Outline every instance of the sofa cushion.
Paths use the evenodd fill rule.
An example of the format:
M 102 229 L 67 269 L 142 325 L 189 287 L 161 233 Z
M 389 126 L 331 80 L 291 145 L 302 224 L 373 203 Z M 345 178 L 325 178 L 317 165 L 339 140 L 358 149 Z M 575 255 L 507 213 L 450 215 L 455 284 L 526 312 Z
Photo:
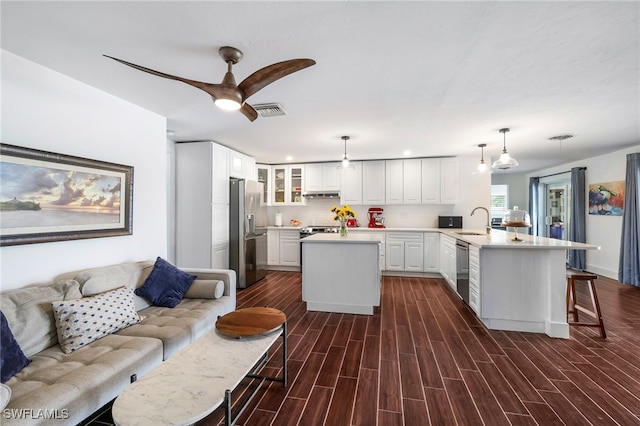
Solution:
M 12 330 L 15 338 L 27 358 L 58 343 L 56 328 L 52 310 L 51 302 L 78 298 L 82 297 L 78 283 L 74 280 L 64 280 L 54 284 L 21 288 L 0 293 L 0 306 L 7 319 L 9 326 Z
M 131 288 L 123 287 L 99 295 L 66 301 L 52 302 L 59 340 L 62 349 L 66 354 L 74 351 L 94 341 L 141 321 L 137 313 L 133 299 L 133 292 Z
M 197 299 L 218 299 L 223 296 L 225 288 L 223 281 L 217 280 L 204 280 L 196 279 L 189 288 L 184 295 L 184 298 Z
M 26 357 L 15 339 L 4 314 L 0 310 L 0 370 L 1 382 L 4 383 L 29 364 L 30 360 Z
M 3 426 L 44 424 L 49 425 L 76 425 L 120 394 L 130 383 L 131 374 L 141 377 L 162 362 L 162 343 L 158 339 L 109 335 L 69 354 L 65 354 L 57 344 L 32 357 L 32 363 L 7 382 L 12 390 L 11 400 L 6 408 L 13 410 L 23 409 L 28 410 L 56 410 L 61 419 L 54 421 L 43 418 L 26 421 L 15 418 L 2 418 L 1 422 Z
M 188 273 L 182 271 L 158 256 L 151 273 L 143 285 L 139 288 L 135 290 L 136 294 L 147 299 L 154 305 L 172 308 L 179 304 L 186 291 L 197 277 Z

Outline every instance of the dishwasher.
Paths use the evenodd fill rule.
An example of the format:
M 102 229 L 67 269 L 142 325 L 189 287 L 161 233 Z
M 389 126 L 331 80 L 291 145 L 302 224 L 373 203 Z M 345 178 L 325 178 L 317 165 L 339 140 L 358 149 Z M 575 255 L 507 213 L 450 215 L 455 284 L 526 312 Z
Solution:
M 460 240 L 456 240 L 456 259 L 457 291 L 461 298 L 469 305 L 469 244 Z

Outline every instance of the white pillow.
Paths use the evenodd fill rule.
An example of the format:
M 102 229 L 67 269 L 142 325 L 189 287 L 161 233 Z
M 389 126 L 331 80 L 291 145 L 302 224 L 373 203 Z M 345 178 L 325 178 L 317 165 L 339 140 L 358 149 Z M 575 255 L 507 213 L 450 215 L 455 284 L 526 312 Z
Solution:
M 133 288 L 122 287 L 118 289 L 103 293 L 95 296 L 78 299 L 52 302 L 51 304 L 53 309 L 59 342 L 63 351 L 69 353 L 103 337 L 122 329 L 140 322 L 140 318 L 136 311 L 133 296 Z
M 191 285 L 184 295 L 185 298 L 198 299 L 218 299 L 222 297 L 224 293 L 224 282 L 219 280 L 200 280 L 196 279 Z

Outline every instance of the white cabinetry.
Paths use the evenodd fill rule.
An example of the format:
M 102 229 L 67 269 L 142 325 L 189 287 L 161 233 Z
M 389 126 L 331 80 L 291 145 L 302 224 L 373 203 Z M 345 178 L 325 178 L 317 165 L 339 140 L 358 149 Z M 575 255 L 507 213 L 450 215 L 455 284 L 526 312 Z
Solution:
M 304 165 L 279 165 L 272 167 L 272 186 L 273 196 L 271 205 L 304 205 L 304 199 L 302 195 L 304 184 Z
M 385 204 L 402 204 L 403 196 L 403 160 L 387 160 L 385 166 Z
M 228 269 L 229 234 L 228 230 L 229 220 L 229 149 L 211 142 L 176 143 L 176 264 L 180 267 L 209 268 Z
M 386 265 L 385 270 L 390 271 L 401 271 L 422 272 L 424 259 L 424 246 L 422 233 L 386 232 Z
M 316 191 L 340 191 L 340 163 L 333 162 L 331 163 L 318 163 L 306 164 L 304 169 L 305 179 L 304 185 L 305 191 L 311 192 Z
M 440 248 L 439 244 L 440 238 L 440 234 L 437 232 L 424 232 L 424 261 L 423 268 L 424 272 L 439 273 L 440 269 L 439 258 Z
M 280 264 L 280 230 L 275 230 L 269 229 L 267 232 L 267 241 L 268 247 L 267 251 L 268 255 L 268 260 L 267 262 L 269 266 L 276 266 Z
M 386 161 L 386 174 L 385 178 L 386 200 L 386 204 L 421 204 L 421 162 L 418 158 L 409 160 L 392 160 Z
M 362 196 L 364 205 L 384 205 L 386 200 L 385 193 L 385 161 L 364 161 L 362 169 L 362 186 L 363 184 Z
M 234 178 L 255 180 L 255 161 L 253 158 L 233 150 L 229 150 L 229 167 L 229 175 Z
M 256 167 L 256 180 L 263 184 L 262 204 L 270 207 L 272 199 L 270 190 L 272 185 L 271 176 L 271 166 L 267 165 L 258 164 Z
M 340 182 L 341 204 L 358 205 L 363 204 L 363 163 L 358 161 L 350 161 L 350 167 L 340 169 Z
M 480 298 L 481 290 L 480 267 L 480 250 L 474 246 L 469 246 L 469 305 L 480 318 L 481 316 L 481 296 Z
M 422 185 L 421 192 L 422 204 L 454 204 L 459 202 L 459 170 L 457 158 L 428 158 L 421 160 L 421 179 Z
M 441 234 L 440 237 L 440 272 L 450 286 L 457 292 L 456 253 L 456 240 L 446 235 Z
M 280 233 L 279 249 L 280 259 L 280 265 L 285 266 L 300 266 L 300 233 L 296 230 L 282 230 Z

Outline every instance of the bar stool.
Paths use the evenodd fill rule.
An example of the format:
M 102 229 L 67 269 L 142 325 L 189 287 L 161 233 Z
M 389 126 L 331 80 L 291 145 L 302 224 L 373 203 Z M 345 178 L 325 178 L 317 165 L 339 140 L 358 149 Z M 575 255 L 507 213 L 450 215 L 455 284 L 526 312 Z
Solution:
M 601 311 L 597 295 L 595 283 L 595 279 L 597 279 L 597 275 L 588 273 L 571 270 L 567 270 L 566 274 L 567 282 L 567 292 L 566 296 L 567 316 L 573 315 L 573 321 L 568 321 L 569 326 L 576 326 L 599 327 L 602 338 L 606 338 L 606 334 Z M 577 303 L 576 292 L 576 281 L 586 281 L 589 289 L 593 310 L 591 310 Z M 587 323 L 579 321 L 578 311 L 593 317 L 596 321 L 595 323 Z

